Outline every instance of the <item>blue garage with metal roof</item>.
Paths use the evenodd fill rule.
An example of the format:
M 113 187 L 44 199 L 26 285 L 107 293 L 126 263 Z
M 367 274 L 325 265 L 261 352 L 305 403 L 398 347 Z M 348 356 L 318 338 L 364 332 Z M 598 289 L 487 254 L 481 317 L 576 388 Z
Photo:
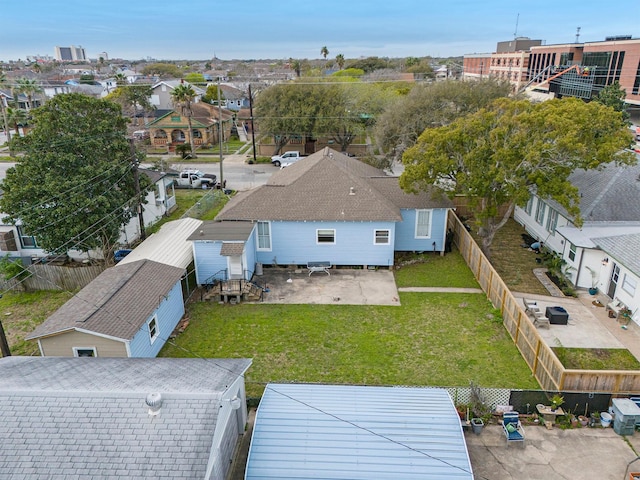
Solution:
M 448 393 L 445 389 L 295 384 L 268 384 L 257 412 L 245 476 L 246 480 L 278 479 L 283 480 L 321 479 L 326 480 L 414 479 L 427 480 L 444 479 L 473 480 L 472 469 L 459 417 Z

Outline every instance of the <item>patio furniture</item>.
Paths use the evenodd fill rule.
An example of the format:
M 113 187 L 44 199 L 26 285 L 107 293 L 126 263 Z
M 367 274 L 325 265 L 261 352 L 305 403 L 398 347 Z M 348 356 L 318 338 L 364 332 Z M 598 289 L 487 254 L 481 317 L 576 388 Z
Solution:
M 533 317 L 533 322 L 536 327 L 549 328 L 550 323 L 548 318 L 541 312 L 538 306 L 536 301 L 529 300 L 523 297 L 523 302 L 525 306 L 525 311 Z
M 507 412 L 503 413 L 503 424 L 502 422 L 503 429 L 508 445 L 512 442 L 522 442 L 524 447 L 525 434 L 521 423 L 519 419 L 519 413 L 514 411 L 515 412 Z
M 315 262 L 307 262 L 307 268 L 309 271 L 309 276 L 315 272 L 323 272 L 330 276 L 329 268 L 331 267 L 331 263 L 327 261 L 319 261 Z
M 559 306 L 552 306 L 546 308 L 545 315 L 549 320 L 550 324 L 561 325 L 567 325 L 568 321 L 568 313 L 563 307 Z
M 565 413 L 560 406 L 553 410 L 551 406 L 547 406 L 543 404 L 537 404 L 536 408 L 538 412 L 543 418 L 546 429 L 552 429 L 555 422 L 557 416 L 564 416 Z
M 622 302 L 622 301 L 617 298 L 613 298 L 615 299 L 613 300 L 606 305 L 606 310 L 609 310 L 615 312 L 616 316 L 618 315 L 621 309 L 625 308 L 625 306 Z

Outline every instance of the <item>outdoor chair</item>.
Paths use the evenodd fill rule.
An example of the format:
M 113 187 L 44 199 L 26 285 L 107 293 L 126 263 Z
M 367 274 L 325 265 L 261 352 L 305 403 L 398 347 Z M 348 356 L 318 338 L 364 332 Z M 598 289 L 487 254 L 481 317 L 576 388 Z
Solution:
M 514 411 L 515 412 L 507 412 L 503 413 L 503 429 L 507 441 L 507 445 L 512 442 L 521 442 L 524 446 L 525 435 L 524 430 L 519 419 L 519 413 Z

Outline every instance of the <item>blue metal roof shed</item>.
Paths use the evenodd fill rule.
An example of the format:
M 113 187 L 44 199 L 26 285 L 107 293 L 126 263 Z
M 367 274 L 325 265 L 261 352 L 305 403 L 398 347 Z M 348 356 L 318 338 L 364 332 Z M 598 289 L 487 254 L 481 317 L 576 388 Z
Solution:
M 452 401 L 444 389 L 293 384 L 269 384 L 266 388 L 257 413 L 245 476 L 246 480 L 278 479 L 283 480 L 367 480 L 374 479 L 433 480 L 438 479 L 473 480 L 472 470 L 459 418 Z

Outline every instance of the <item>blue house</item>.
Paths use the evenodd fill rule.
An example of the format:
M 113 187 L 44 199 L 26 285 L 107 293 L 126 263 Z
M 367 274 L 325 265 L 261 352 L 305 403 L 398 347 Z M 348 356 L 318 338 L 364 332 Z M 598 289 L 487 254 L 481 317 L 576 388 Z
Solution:
M 382 171 L 336 151 L 326 148 L 274 174 L 265 185 L 238 195 L 227 204 L 213 222 L 205 223 L 202 229 L 190 237 L 194 244 L 194 252 L 199 284 L 208 284 L 214 279 L 250 277 L 256 264 L 273 265 L 306 265 L 311 262 L 326 262 L 333 266 L 393 267 L 395 252 L 404 251 L 442 252 L 445 247 L 447 216 L 453 204 L 442 192 L 435 188 L 415 194 L 406 193 L 399 186 L 397 177 L 388 176 Z
M 37 340 L 42 356 L 106 357 L 155 357 L 169 337 L 184 314 L 184 306 L 181 280 L 185 273 L 185 269 L 148 260 L 141 260 L 108 268 L 55 312 L 25 338 Z

